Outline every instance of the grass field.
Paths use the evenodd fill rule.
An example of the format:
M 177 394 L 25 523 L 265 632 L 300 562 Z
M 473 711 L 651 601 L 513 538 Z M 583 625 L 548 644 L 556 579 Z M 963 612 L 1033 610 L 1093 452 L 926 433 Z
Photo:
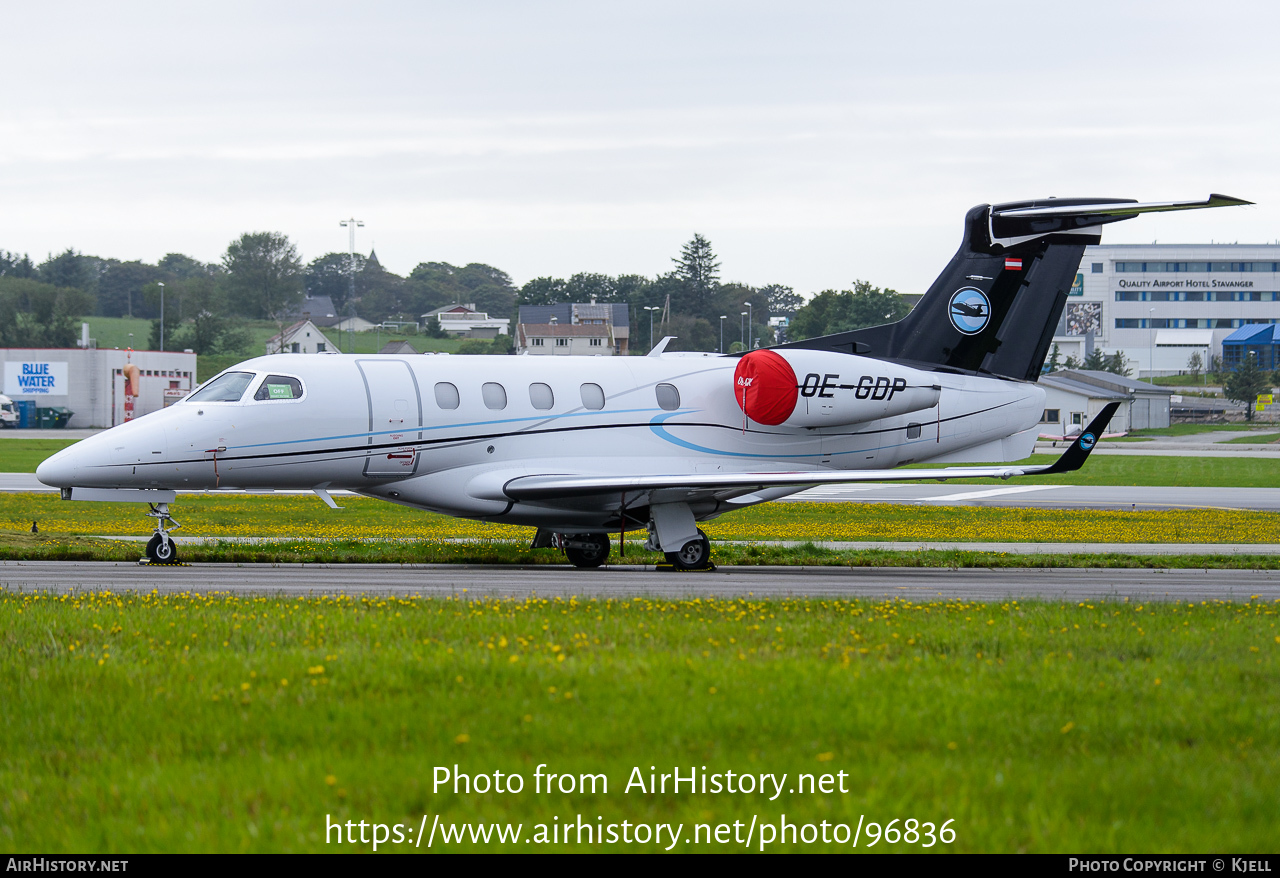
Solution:
M 1227 440 L 1225 444 L 1267 444 L 1280 442 L 1280 433 L 1255 433 L 1250 436 Z
M 1103 542 L 1272 543 L 1280 541 L 1280 514 L 1254 511 L 1214 510 L 1127 511 L 835 503 L 768 503 L 737 511 L 702 525 L 712 540 L 780 540 L 972 542 Z M 183 526 L 182 535 L 209 537 L 445 542 L 455 540 L 530 540 L 535 530 L 529 527 L 472 522 L 361 497 L 343 497 L 341 510 L 333 511 L 311 496 L 194 495 L 181 497 L 171 510 Z M 43 535 L 149 535 L 153 523 L 133 504 L 65 502 L 55 494 L 0 494 L 0 531 L 25 533 L 36 520 Z
M 743 820 L 817 822 L 953 821 L 955 851 L 1273 851 L 1280 759 L 1280 635 L 1275 604 L 1010 603 L 708 600 L 555 600 L 301 599 L 83 594 L 65 598 L 0 593 L 0 836 L 6 849 L 36 851 L 324 851 L 353 847 L 324 844 L 326 819 L 418 824 L 424 813 L 453 821 L 522 821 L 526 839 L 539 823 L 605 819 L 696 825 Z M 635 766 L 647 777 L 651 768 L 788 774 L 781 795 L 623 792 Z M 527 784 L 522 794 L 458 794 L 433 788 L 434 769 L 455 766 L 468 774 L 519 773 Z M 609 793 L 534 793 L 533 771 L 544 762 L 544 772 L 605 774 Z M 846 794 L 791 793 L 796 775 L 846 772 Z M 741 850 L 737 845 L 680 845 L 681 850 Z
M 22 439 L 13 439 L 6 437 L 0 437 L 0 472 L 17 473 L 34 473 L 39 463 L 58 451 L 73 444 L 79 440 L 58 438 Z

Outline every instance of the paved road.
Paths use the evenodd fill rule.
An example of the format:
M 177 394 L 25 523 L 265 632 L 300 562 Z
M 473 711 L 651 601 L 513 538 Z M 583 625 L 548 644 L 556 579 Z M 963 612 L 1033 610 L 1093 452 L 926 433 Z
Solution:
M 456 565 L 207 565 L 161 568 L 121 563 L 55 562 L 0 562 L 0 587 L 12 590 L 45 590 L 60 593 L 80 589 L 123 591 L 221 591 L 245 594 L 380 594 L 482 597 L 577 597 L 810 596 L 875 598 L 997 600 L 1042 598 L 1054 600 L 1119 599 L 1142 600 L 1280 600 L 1280 571 L 1204 570 L 1171 571 L 1062 569 L 1002 570 L 791 568 L 728 567 L 712 572 L 682 574 L 635 567 L 611 567 L 586 572 L 566 567 L 475 567 Z

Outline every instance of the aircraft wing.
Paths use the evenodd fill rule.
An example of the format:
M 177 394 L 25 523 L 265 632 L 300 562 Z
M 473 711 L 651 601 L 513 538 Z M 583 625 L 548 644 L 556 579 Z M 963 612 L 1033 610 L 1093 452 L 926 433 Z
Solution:
M 793 486 L 797 488 L 821 484 L 974 478 L 1008 479 L 1017 476 L 1046 475 L 1074 471 L 1082 466 L 1121 403 L 1108 404 L 1053 464 L 1034 466 L 1019 464 L 990 466 L 807 472 L 692 473 L 618 476 L 600 475 L 542 474 L 514 477 L 502 485 L 501 493 L 511 500 L 544 501 L 613 493 L 663 491 L 671 489 L 706 492 L 743 492 L 768 488 Z

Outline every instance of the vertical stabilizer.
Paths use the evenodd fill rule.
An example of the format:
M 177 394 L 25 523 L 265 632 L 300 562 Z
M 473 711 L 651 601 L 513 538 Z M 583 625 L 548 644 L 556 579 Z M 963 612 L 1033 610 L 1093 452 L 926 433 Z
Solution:
M 1035 380 L 1040 372 L 1086 246 L 1100 242 L 1100 226 L 1132 218 L 1142 213 L 1249 204 L 1227 196 L 1211 195 L 1206 201 L 1139 204 L 1132 200 L 1092 198 L 1052 199 L 977 206 L 967 212 L 960 249 L 908 316 L 896 323 L 845 332 L 779 346 L 832 350 L 1017 379 Z

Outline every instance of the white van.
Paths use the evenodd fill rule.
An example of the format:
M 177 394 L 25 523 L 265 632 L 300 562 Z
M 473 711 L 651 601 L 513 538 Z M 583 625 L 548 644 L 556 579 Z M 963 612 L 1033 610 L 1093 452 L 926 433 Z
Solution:
M 19 419 L 15 405 L 9 397 L 0 394 L 0 427 L 9 428 L 13 428 L 17 426 Z

